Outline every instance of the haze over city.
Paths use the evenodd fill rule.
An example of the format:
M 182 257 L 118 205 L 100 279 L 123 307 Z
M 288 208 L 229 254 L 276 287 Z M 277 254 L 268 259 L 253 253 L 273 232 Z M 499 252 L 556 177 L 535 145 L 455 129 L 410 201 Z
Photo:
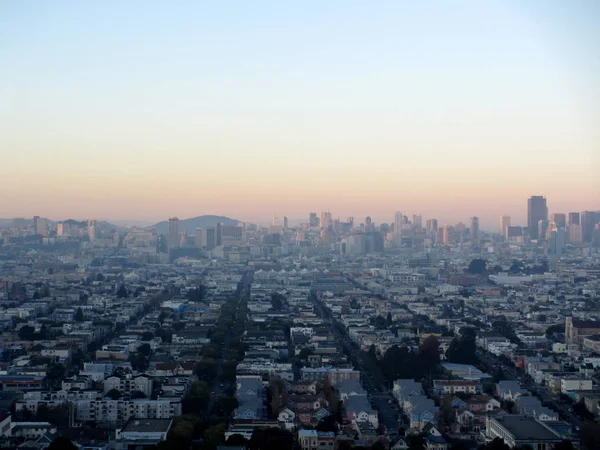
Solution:
M 497 227 L 498 215 L 510 214 L 516 222 L 525 223 L 524 199 L 532 195 L 546 195 L 551 211 L 579 211 L 600 206 L 599 147 L 600 99 L 600 32 L 596 21 L 600 6 L 594 1 L 561 2 L 467 1 L 457 4 L 441 2 L 379 2 L 373 6 L 357 2 L 313 2 L 292 5 L 269 2 L 238 3 L 227 6 L 184 1 L 168 6 L 138 2 L 95 4 L 76 2 L 3 2 L 0 6 L 0 59 L 0 148 L 4 157 L 0 169 L 0 217 L 94 218 L 157 221 L 172 215 L 187 217 L 213 213 L 266 224 L 274 214 L 300 219 L 310 211 L 329 210 L 341 217 L 371 215 L 376 222 L 389 222 L 397 208 L 452 224 L 478 214 L 484 227 Z
M 340 0 L 314 1 L 0 0 L 0 449 L 39 450 L 600 450 L 600 0 Z

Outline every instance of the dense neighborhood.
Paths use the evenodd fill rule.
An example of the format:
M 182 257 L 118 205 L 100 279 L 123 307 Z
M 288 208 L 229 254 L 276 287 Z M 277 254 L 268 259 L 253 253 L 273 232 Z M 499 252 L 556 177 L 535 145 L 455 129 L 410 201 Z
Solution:
M 203 251 L 200 257 L 150 251 L 149 243 L 160 240 L 153 230 L 136 228 L 116 230 L 105 229 L 94 241 L 78 238 L 18 238 L 13 228 L 6 232 L 0 252 L 0 323 L 2 330 L 2 362 L 0 366 L 0 447 L 31 449 L 79 448 L 87 450 L 155 449 L 363 449 L 426 450 L 530 448 L 534 450 L 600 449 L 600 255 L 597 248 L 572 247 L 558 259 L 534 246 L 512 244 L 490 236 L 479 245 L 436 246 L 420 253 L 413 248 L 343 256 L 327 247 L 298 247 L 293 230 L 244 229 L 244 245 L 221 247 L 217 253 Z M 319 230 L 305 229 L 305 239 L 320 239 Z

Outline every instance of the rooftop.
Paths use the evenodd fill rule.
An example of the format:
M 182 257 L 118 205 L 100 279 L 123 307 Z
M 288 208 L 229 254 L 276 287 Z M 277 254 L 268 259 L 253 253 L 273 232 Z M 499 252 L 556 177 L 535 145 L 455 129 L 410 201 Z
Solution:
M 172 419 L 130 419 L 123 428 L 120 432 L 129 432 L 148 433 L 152 432 L 159 433 L 164 433 L 168 432 L 171 426 Z
M 557 440 L 561 440 L 560 436 L 535 419 L 530 417 L 525 417 L 518 415 L 504 415 L 506 416 L 497 417 L 493 419 L 513 435 L 515 440 L 547 440 L 552 441 Z

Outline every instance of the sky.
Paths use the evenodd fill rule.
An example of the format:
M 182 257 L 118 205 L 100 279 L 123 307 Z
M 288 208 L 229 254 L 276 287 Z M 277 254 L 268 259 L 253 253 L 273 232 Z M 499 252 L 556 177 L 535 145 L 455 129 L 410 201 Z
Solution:
M 226 215 L 237 219 L 264 222 L 274 215 L 307 219 L 309 211 L 330 210 L 334 216 L 372 217 L 376 222 L 392 222 L 395 210 L 453 224 L 479 215 L 483 227 L 498 228 L 498 215 L 512 215 L 514 224 L 525 224 L 527 196 L 546 195 L 550 213 L 600 209 L 600 31 L 600 1 L 581 0 L 337 1 L 280 2 L 276 1 L 104 1 L 100 2 L 8 0 L 0 2 L 0 217 L 90 218 L 157 221 L 171 216 Z

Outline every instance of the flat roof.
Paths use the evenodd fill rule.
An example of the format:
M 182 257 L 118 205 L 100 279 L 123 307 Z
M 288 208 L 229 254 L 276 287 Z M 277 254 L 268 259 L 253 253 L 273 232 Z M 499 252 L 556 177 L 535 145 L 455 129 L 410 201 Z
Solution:
M 130 419 L 123 428 L 120 432 L 139 432 L 143 433 L 154 432 L 162 432 L 160 433 L 168 432 L 172 421 L 172 419 Z
M 511 433 L 513 434 L 515 440 L 546 440 L 553 441 L 562 439 L 559 435 L 543 425 L 538 421 L 531 417 L 525 417 L 518 415 L 506 415 L 501 417 L 497 417 L 493 419 Z

